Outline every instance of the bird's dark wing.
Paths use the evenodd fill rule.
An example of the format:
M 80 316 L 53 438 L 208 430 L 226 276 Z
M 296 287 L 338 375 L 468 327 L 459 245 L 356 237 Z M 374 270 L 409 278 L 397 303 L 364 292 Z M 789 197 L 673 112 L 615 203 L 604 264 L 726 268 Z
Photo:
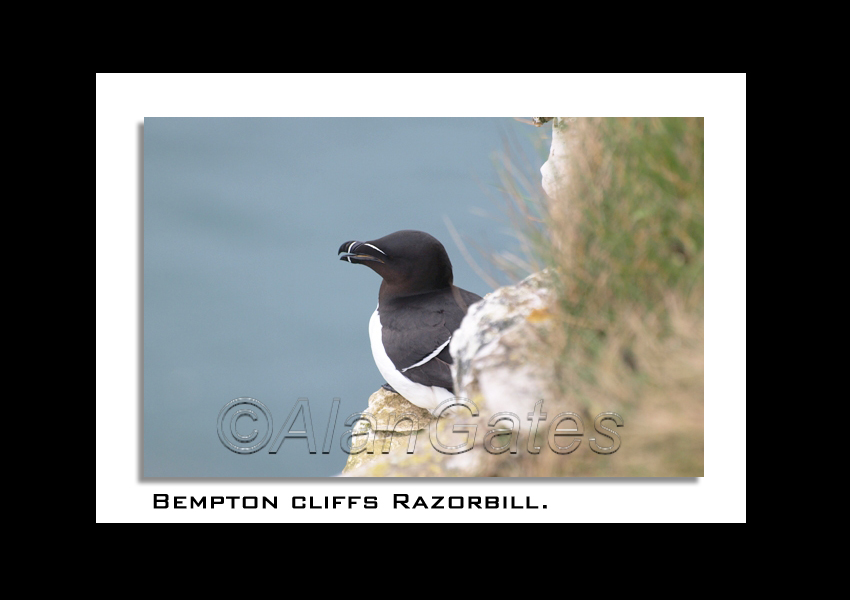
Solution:
M 453 390 L 453 381 L 451 371 L 450 364 L 436 356 L 421 366 L 404 371 L 404 375 L 414 382 L 429 386 L 435 386 L 444 388 L 448 390 Z M 447 348 L 445 353 L 449 354 Z
M 452 380 L 449 366 L 452 362 L 447 343 L 464 318 L 465 311 L 458 303 L 452 291 L 447 289 L 425 294 L 397 298 L 379 308 L 382 330 L 382 339 L 385 350 L 396 368 L 412 380 L 423 385 L 435 385 L 452 390 Z M 467 306 L 480 299 L 477 295 L 457 288 Z
M 467 306 L 468 307 L 482 299 L 482 297 L 472 292 L 456 287 L 455 289 L 458 291 L 462 299 Z

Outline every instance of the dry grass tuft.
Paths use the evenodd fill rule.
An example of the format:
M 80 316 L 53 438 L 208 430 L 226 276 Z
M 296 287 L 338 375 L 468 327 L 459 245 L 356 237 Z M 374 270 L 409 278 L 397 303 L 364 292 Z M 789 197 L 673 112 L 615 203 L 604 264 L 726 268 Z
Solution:
M 562 396 L 546 403 L 546 412 L 575 411 L 583 417 L 588 437 L 593 437 L 593 417 L 603 411 L 617 411 L 625 420 L 620 451 L 604 457 L 583 448 L 565 457 L 547 453 L 492 465 L 496 475 L 519 468 L 524 475 L 703 476 L 703 118 L 581 118 L 555 120 L 553 135 L 566 140 L 570 152 L 563 162 L 563 176 L 554 198 L 547 198 L 538 185 L 539 175 L 508 152 L 503 158 L 502 183 L 508 214 L 518 235 L 520 253 L 493 257 L 495 264 L 514 279 L 545 266 L 553 267 L 559 278 L 558 324 L 550 349 L 558 358 L 557 380 Z

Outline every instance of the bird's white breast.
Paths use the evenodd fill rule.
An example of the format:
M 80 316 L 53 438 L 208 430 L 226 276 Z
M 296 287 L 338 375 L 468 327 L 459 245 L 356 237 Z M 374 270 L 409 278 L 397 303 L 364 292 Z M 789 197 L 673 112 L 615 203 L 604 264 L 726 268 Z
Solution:
M 447 399 L 453 397 L 453 393 L 449 390 L 434 386 L 427 386 L 411 381 L 397 369 L 385 351 L 382 341 L 382 327 L 377 307 L 369 321 L 369 335 L 374 360 L 381 374 L 392 387 L 406 399 L 415 405 L 430 411 L 436 409 L 438 405 Z

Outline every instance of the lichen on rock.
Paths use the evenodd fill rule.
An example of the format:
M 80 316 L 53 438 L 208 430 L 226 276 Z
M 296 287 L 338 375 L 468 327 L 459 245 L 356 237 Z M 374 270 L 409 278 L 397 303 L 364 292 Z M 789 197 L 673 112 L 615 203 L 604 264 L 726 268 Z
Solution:
M 381 388 L 370 396 L 368 406 L 364 413 L 368 414 L 373 420 L 365 418 L 354 423 L 351 432 L 351 452 L 343 473 L 349 475 L 359 470 L 364 474 L 371 468 L 378 467 L 378 461 L 386 458 L 389 453 L 405 453 L 412 441 L 420 449 L 428 441 L 419 438 L 426 437 L 432 417 L 431 413 L 410 403 L 399 394 Z M 420 435 L 424 430 L 425 436 Z
M 489 413 L 507 411 L 520 412 L 531 407 L 537 399 L 548 397 L 552 392 L 553 371 L 552 356 L 548 343 L 553 325 L 552 316 L 556 300 L 553 277 L 548 269 L 527 277 L 518 284 L 499 288 L 471 307 L 452 339 L 450 349 L 454 362 L 455 391 L 458 396 L 469 398 Z

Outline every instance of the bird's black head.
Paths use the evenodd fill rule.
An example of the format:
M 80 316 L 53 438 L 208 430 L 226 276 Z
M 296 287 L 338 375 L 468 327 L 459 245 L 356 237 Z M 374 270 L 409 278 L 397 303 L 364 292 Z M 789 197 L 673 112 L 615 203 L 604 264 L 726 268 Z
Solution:
M 384 284 L 395 294 L 412 294 L 439 289 L 451 286 L 453 281 L 452 267 L 447 252 L 441 243 L 432 236 L 424 232 L 411 230 L 402 230 L 369 242 L 347 241 L 340 246 L 338 253 L 346 253 L 339 259 L 354 264 L 363 264 L 374 270 L 384 279 Z

